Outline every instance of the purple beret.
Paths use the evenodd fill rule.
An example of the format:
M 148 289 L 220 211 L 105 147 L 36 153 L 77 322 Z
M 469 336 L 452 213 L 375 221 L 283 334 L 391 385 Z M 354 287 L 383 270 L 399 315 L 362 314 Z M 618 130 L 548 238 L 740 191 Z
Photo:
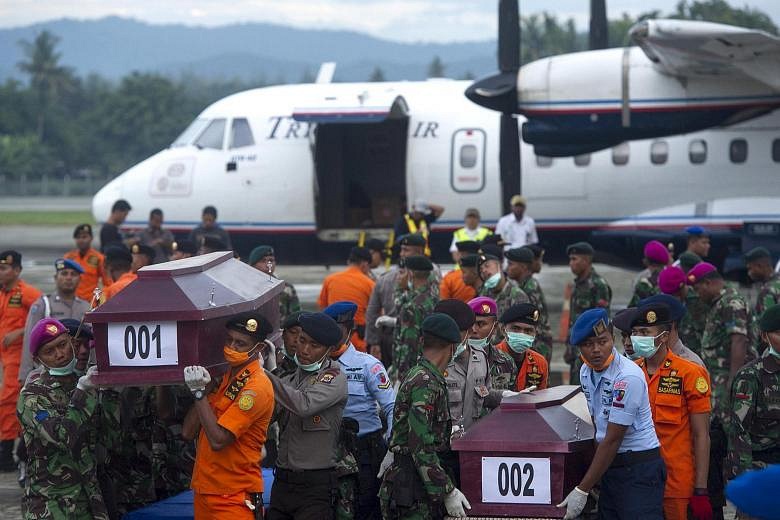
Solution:
M 693 285 L 704 279 L 719 276 L 717 269 L 714 265 L 708 262 L 701 262 L 688 271 L 687 278 L 687 285 Z
M 68 333 L 68 329 L 58 320 L 50 318 L 46 318 L 37 322 L 30 333 L 29 349 L 34 358 L 40 347 L 61 335 Z
M 497 304 L 492 298 L 481 296 L 473 299 L 468 302 L 469 307 L 473 310 L 476 316 L 497 316 Z
M 647 243 L 644 247 L 644 257 L 652 263 L 664 265 L 668 264 L 670 259 L 668 251 L 662 243 L 656 240 L 654 240 Z
M 658 280 L 658 285 L 661 291 L 665 294 L 673 294 L 679 291 L 686 283 L 686 274 L 679 266 L 668 266 L 659 273 Z

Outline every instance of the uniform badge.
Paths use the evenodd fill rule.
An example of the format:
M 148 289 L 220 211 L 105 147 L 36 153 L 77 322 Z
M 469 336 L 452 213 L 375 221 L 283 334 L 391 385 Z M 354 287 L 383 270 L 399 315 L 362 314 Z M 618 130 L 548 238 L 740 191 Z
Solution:
M 487 304 L 483 304 L 482 307 L 482 312 L 485 314 L 490 314 L 491 309 L 489 305 Z
M 539 320 L 539 314 L 540 316 L 539 310 L 534 310 L 532 318 L 535 322 Z
M 596 336 L 600 335 L 605 332 L 607 331 L 606 325 L 603 319 L 593 326 L 593 331 Z
M 238 404 L 239 408 L 243 411 L 248 411 L 253 407 L 254 401 L 253 397 L 247 394 L 243 394 L 238 400 Z
M 248 319 L 246 323 L 245 328 L 247 331 L 253 333 L 257 331 L 258 324 L 256 320 L 252 319 Z
M 22 306 L 22 296 L 19 292 L 10 297 L 8 301 L 7 308 L 21 308 Z
M 701 376 L 699 377 L 698 377 L 695 383 L 696 390 L 703 394 L 707 392 L 709 390 L 709 386 L 705 378 Z
M 534 370 L 534 372 L 527 374 L 526 379 L 527 377 L 527 387 L 536 385 L 537 386 L 541 385 L 542 379 L 542 374 Z
M 649 311 L 646 315 L 646 320 L 648 324 L 651 324 L 656 322 L 657 320 L 657 316 L 655 312 L 653 311 Z
M 489 391 L 485 385 L 480 385 L 475 387 L 475 391 L 479 397 L 484 398 L 488 396 L 489 395 Z
M 682 395 L 682 378 L 673 376 L 662 376 L 659 381 L 658 389 L 657 393 L 661 394 Z
M 59 271 L 65 268 L 65 264 L 64 260 L 58 260 L 55 264 L 55 269 Z
M 51 335 L 53 335 L 57 333 L 58 332 L 58 328 L 57 326 L 53 324 L 50 324 L 46 326 L 46 332 Z
M 314 424 L 319 424 L 321 421 L 321 416 L 317 415 L 316 415 L 312 417 L 312 420 Z
M 133 244 L 131 252 L 134 254 L 138 254 L 140 251 L 140 249 L 138 245 L 137 244 Z
M 334 378 L 333 374 L 328 373 L 324 373 L 319 379 L 320 382 L 328 384 L 331 383 Z
M 87 262 L 88 264 L 92 266 L 97 267 L 99 263 L 99 259 L 96 255 L 92 255 L 88 257 Z
M 625 390 L 614 390 L 613 397 L 614 401 L 618 401 L 619 402 L 623 400 L 625 396 Z
M 671 365 L 671 360 L 669 360 L 667 359 L 664 364 L 664 368 L 669 368 Z

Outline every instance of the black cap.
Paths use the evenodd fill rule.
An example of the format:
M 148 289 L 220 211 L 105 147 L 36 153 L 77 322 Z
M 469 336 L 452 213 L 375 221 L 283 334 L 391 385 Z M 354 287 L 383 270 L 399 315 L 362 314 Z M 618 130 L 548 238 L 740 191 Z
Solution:
M 468 253 L 475 254 L 480 250 L 480 245 L 478 242 L 471 240 L 462 241 L 456 242 L 455 246 L 459 252 L 463 252 Z
M 223 241 L 218 238 L 210 236 L 202 236 L 202 247 L 216 251 L 222 251 L 229 250 L 227 246 Z
M 520 322 L 529 324 L 535 326 L 539 324 L 540 316 L 540 312 L 535 305 L 528 303 L 522 303 L 513 305 L 503 312 L 498 320 L 503 324 L 506 324 L 514 322 Z
M 771 254 L 767 248 L 763 247 L 757 247 L 752 249 L 745 254 L 745 262 L 747 263 L 756 261 L 762 259 L 766 259 L 771 260 Z
M 654 303 L 638 306 L 636 312 L 631 324 L 632 327 L 637 326 L 654 326 L 671 323 L 672 321 L 672 313 L 670 308 L 668 305 L 661 303 Z
M 487 236 L 482 240 L 481 244 L 485 245 L 486 244 L 491 244 L 495 245 L 502 246 L 506 243 L 502 238 L 500 234 L 493 234 Z
M 373 251 L 378 251 L 383 252 L 386 248 L 386 243 L 379 239 L 375 238 L 371 238 L 366 241 L 365 246 L 368 250 Z
M 86 224 L 81 224 L 75 227 L 73 234 L 73 238 L 76 238 L 79 234 L 83 233 L 87 233 L 91 236 L 93 236 L 93 233 L 92 228 L 90 224 L 84 223 Z
M 415 271 L 433 271 L 433 265 L 431 261 L 426 257 L 422 255 L 414 255 L 401 259 L 400 266 Z
M 150 264 L 154 259 L 156 255 L 155 250 L 151 247 L 146 245 L 138 244 L 133 245 L 131 250 L 132 254 L 138 254 L 146 256 L 149 260 Z
M 566 252 L 567 255 L 577 254 L 581 255 L 594 256 L 595 251 L 590 243 L 582 241 L 570 245 L 567 247 Z
M 521 247 L 519 248 L 514 248 L 509 250 L 504 253 L 504 256 L 510 261 L 525 263 L 529 264 L 533 262 L 535 257 L 533 252 L 529 248 L 525 247 Z
M 453 318 L 446 314 L 442 313 L 432 313 L 425 318 L 422 323 L 422 332 L 435 336 L 445 341 L 450 344 L 461 342 L 461 335 L 457 324 Z
M 70 318 L 60 320 L 60 323 L 68 329 L 68 333 L 72 338 L 87 339 L 93 339 L 94 337 L 91 325 L 87 323 L 82 323 L 78 320 Z M 78 331 L 78 336 L 75 335 Z
M 632 333 L 632 324 L 637 314 L 638 309 L 635 306 L 618 311 L 615 315 L 612 322 L 615 327 L 621 331 L 628 334 Z
M 463 267 L 477 267 L 480 259 L 480 256 L 476 254 L 470 254 L 460 258 L 459 264 Z
M 421 234 L 415 233 L 413 234 L 408 234 L 401 236 L 398 240 L 398 244 L 403 245 L 409 246 L 424 247 L 426 246 L 426 239 Z
M 480 250 L 481 256 L 485 258 L 480 260 L 483 262 L 489 260 L 500 260 L 503 255 L 503 252 L 501 247 L 495 244 L 485 244 L 483 243 Z
M 123 261 L 129 264 L 133 261 L 131 252 L 127 248 L 122 245 L 110 245 L 106 247 L 104 254 L 106 263 L 111 263 L 117 261 Z
M 457 324 L 460 331 L 464 331 L 470 329 L 476 320 L 475 313 L 467 304 L 460 300 L 456 299 L 445 299 L 438 302 L 434 307 L 433 312 L 442 313 L 447 315 L 454 319 Z
M 21 267 L 22 255 L 18 252 L 14 250 L 8 250 L 0 253 L 0 264 L 11 265 L 15 267 Z
M 197 246 L 193 241 L 186 239 L 175 242 L 172 243 L 172 251 L 180 251 L 183 253 L 194 255 L 197 253 Z
M 539 258 L 545 253 L 545 249 L 541 246 L 538 244 L 530 244 L 522 247 L 526 247 L 529 249 L 533 252 L 535 258 Z
M 371 252 L 368 248 L 364 247 L 355 246 L 351 248 L 349 256 L 350 261 L 362 261 L 371 262 Z
M 759 319 L 758 324 L 761 331 L 766 332 L 772 332 L 780 330 L 780 304 L 776 304 L 766 309 Z
M 679 299 L 667 294 L 656 294 L 639 300 L 638 305 L 640 307 L 653 304 L 663 304 L 668 306 L 671 314 L 670 316 L 672 321 L 679 322 L 685 315 L 687 311 L 686 307 Z
M 332 347 L 338 345 L 341 340 L 342 332 L 336 322 L 329 316 L 320 312 L 316 313 L 304 312 L 299 316 L 299 323 L 303 331 L 315 341 L 321 345 L 328 347 Z
M 287 329 L 296 326 L 300 326 L 299 318 L 303 311 L 297 311 L 290 314 L 285 318 L 281 324 L 281 329 Z
M 257 341 L 263 341 L 272 330 L 272 326 L 266 318 L 256 311 L 249 311 L 232 316 L 226 323 L 226 328 L 245 334 L 252 336 Z

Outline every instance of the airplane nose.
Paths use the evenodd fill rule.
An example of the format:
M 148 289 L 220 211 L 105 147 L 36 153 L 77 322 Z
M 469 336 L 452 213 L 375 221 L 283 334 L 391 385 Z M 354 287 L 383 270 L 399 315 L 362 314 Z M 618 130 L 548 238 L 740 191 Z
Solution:
M 109 216 L 112 205 L 122 197 L 123 174 L 111 181 L 97 192 L 93 198 L 92 205 L 92 212 L 93 216 L 97 222 L 105 222 Z

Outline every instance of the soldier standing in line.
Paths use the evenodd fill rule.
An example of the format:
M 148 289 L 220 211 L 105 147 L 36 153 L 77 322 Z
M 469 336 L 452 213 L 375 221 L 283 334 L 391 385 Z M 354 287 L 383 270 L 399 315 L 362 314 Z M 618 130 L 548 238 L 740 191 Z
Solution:
M 248 264 L 258 270 L 276 278 L 275 273 L 277 264 L 273 247 L 266 245 L 261 245 L 256 247 L 251 251 Z M 284 287 L 279 299 L 280 311 L 280 322 L 284 322 L 290 314 L 301 311 L 301 305 L 294 286 L 288 281 L 284 280 Z
M 731 476 L 737 476 L 748 470 L 764 468 L 773 464 L 780 464 L 780 303 L 765 310 L 758 323 L 764 341 L 768 346 L 762 357 L 741 368 L 736 375 L 731 391 L 731 421 L 729 431 L 729 472 Z
M 750 279 L 760 285 L 753 310 L 752 330 L 756 348 L 762 353 L 766 347 L 761 341 L 762 335 L 758 325 L 758 321 L 766 309 L 780 302 L 780 274 L 774 272 L 771 255 L 767 248 L 757 247 L 746 253 L 745 259 L 748 275 Z
M 661 270 L 670 263 L 670 256 L 668 250 L 658 240 L 654 240 L 647 243 L 644 247 L 644 261 L 646 269 L 636 283 L 633 295 L 628 305 L 630 307 L 635 307 L 640 300 L 659 293 L 658 282 L 658 277 Z
M 32 329 L 29 347 L 34 357 L 44 370 L 39 377 L 25 385 L 20 394 L 17 406 L 17 413 L 23 429 L 23 438 L 28 452 L 27 477 L 22 504 L 23 517 L 28 520 L 49 519 L 88 520 L 109 520 L 97 480 L 94 447 L 88 441 L 91 419 L 96 410 L 98 401 L 91 378 L 92 371 L 78 378 L 73 372 L 77 361 L 72 342 L 66 327 L 55 319 L 43 319 Z
M 451 423 L 447 397 L 447 385 L 443 374 L 454 354 L 455 346 L 463 340 L 457 324 L 451 317 L 441 313 L 432 313 L 422 323 L 422 355 L 419 362 L 410 370 L 399 389 L 394 412 L 393 432 L 388 453 L 379 474 L 384 477 L 380 492 L 383 519 L 442 519 L 445 513 L 452 517 L 465 518 L 470 505 L 463 494 L 453 483 L 453 475 L 449 474 L 441 461 L 441 453 L 450 451 Z
M 502 270 L 501 261 L 502 250 L 499 246 L 483 245 L 479 259 L 479 273 L 483 283 L 478 295 L 492 298 L 496 303 L 500 314 L 513 305 L 528 302 L 529 298 L 519 287 L 515 281 L 507 278 Z
M 567 247 L 570 268 L 575 277 L 574 285 L 570 299 L 570 312 L 568 328 L 568 333 L 570 337 L 572 328 L 577 319 L 585 310 L 596 307 L 605 308 L 608 315 L 612 296 L 612 291 L 607 281 L 596 272 L 592 265 L 595 252 L 592 246 L 586 242 L 578 242 Z M 579 374 L 582 364 L 576 346 L 568 344 L 564 356 L 564 361 L 570 364 L 570 384 L 579 384 Z
M 498 332 L 497 305 L 491 298 L 480 296 L 469 301 L 468 304 L 475 315 L 475 321 L 470 332 L 468 343 L 470 347 L 487 352 L 491 388 L 498 390 L 506 390 L 512 387 L 516 377 L 517 369 L 513 359 L 507 354 L 497 348 L 497 342 L 492 341 Z
M 539 282 L 533 275 L 533 265 L 535 258 L 533 251 L 528 247 L 507 250 L 504 255 L 508 262 L 506 272 L 508 277 L 516 282 L 522 291 L 528 296 L 529 300 L 539 311 L 540 317 L 534 342 L 532 348 L 544 356 L 549 363 L 552 356 L 553 340 L 548 318 L 548 313 L 545 298 Z
M 300 325 L 299 318 L 303 311 L 297 311 L 287 316 L 285 320 L 281 322 L 282 336 L 282 345 L 276 350 L 276 368 L 273 370 L 273 374 L 280 378 L 293 373 L 297 370 L 297 365 L 295 362 L 295 355 L 297 351 L 297 344 L 302 330 Z
M 92 248 L 93 233 L 90 224 L 80 224 L 75 229 L 73 235 L 76 245 L 76 249 L 70 250 L 64 255 L 65 259 L 72 260 L 79 264 L 83 271 L 75 295 L 88 302 L 92 302 L 95 288 L 102 282 L 103 289 L 107 287 L 113 282 L 105 265 L 105 259 L 102 253 Z

